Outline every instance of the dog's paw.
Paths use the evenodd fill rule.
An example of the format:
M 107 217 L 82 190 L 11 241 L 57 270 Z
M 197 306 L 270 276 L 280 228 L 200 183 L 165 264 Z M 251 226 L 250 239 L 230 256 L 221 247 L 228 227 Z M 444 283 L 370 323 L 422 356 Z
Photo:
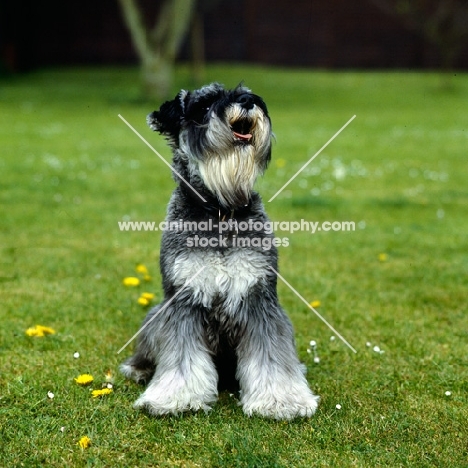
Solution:
M 296 393 L 288 393 L 286 389 L 280 391 L 272 392 L 257 393 L 248 397 L 242 397 L 241 402 L 244 413 L 250 416 L 257 414 L 266 417 L 281 420 L 289 420 L 298 417 L 311 417 L 315 412 L 318 406 L 319 396 L 314 395 L 307 387 Z
M 186 392 L 179 392 L 179 394 L 166 394 L 156 387 L 152 388 L 148 388 L 138 399 L 133 406 L 138 409 L 144 409 L 154 416 L 158 416 L 170 414 L 177 415 L 184 412 L 202 410 L 206 412 L 211 410 L 210 404 L 214 402 L 216 398 L 215 395 L 191 395 Z
M 154 415 L 179 414 L 183 412 L 204 410 L 208 412 L 211 408 L 210 405 L 217 400 L 216 374 L 192 374 L 189 378 L 185 377 L 179 372 L 168 372 L 154 377 L 145 391 L 134 404 L 135 408 L 146 409 L 149 413 Z

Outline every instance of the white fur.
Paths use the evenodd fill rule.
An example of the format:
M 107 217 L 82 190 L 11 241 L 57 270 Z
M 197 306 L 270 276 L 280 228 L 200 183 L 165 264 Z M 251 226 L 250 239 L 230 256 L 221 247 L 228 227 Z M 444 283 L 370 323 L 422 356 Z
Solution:
M 192 279 L 203 266 L 207 266 L 189 285 L 195 301 L 206 307 L 210 307 L 214 298 L 218 295 L 223 296 L 226 313 L 235 314 L 238 307 L 252 286 L 261 279 L 265 277 L 268 270 L 268 258 L 255 250 L 245 249 L 234 250 L 227 254 L 209 250 L 189 251 L 175 259 L 173 271 L 173 282 L 178 286 L 184 285 L 186 281 Z
M 134 404 L 134 408 L 145 408 L 153 415 L 176 414 L 186 411 L 209 410 L 211 405 L 217 398 L 217 375 L 215 367 L 207 351 L 200 348 L 193 350 L 186 350 L 182 353 L 178 352 L 173 353 L 183 362 L 174 362 L 174 356 L 164 355 L 158 365 L 156 372 L 146 390 Z
M 261 171 L 260 167 L 254 157 L 255 153 L 252 146 L 237 146 L 224 154 L 198 162 L 199 171 L 204 182 L 208 189 L 217 196 L 221 203 L 227 206 L 235 206 L 238 200 L 242 200 L 242 204 L 247 204 L 254 186 L 256 180 Z
M 292 419 L 296 417 L 311 417 L 315 412 L 318 405 L 319 397 L 313 394 L 309 388 L 306 379 L 299 366 L 293 371 L 287 373 L 275 364 L 266 365 L 261 363 L 258 357 L 252 356 L 251 360 L 240 365 L 238 371 L 241 387 L 241 403 L 246 414 L 251 416 L 255 413 L 267 417 L 278 419 Z

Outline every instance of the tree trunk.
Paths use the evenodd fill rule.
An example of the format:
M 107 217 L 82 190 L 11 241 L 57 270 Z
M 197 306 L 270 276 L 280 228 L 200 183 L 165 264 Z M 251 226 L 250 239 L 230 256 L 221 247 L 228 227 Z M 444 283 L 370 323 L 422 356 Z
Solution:
M 170 97 L 173 81 L 175 60 L 190 23 L 194 10 L 195 0 L 165 0 L 161 6 L 157 23 L 150 33 L 145 26 L 138 4 L 135 0 L 119 0 L 125 22 L 131 34 L 132 41 L 140 59 L 143 87 L 143 91 L 146 97 L 160 101 Z
M 155 101 L 155 103 L 159 104 L 164 100 L 170 97 L 173 81 L 173 77 L 174 73 L 173 68 L 173 62 L 166 57 L 159 55 L 152 55 L 145 58 L 142 62 L 141 71 L 142 75 L 143 91 L 146 97 Z

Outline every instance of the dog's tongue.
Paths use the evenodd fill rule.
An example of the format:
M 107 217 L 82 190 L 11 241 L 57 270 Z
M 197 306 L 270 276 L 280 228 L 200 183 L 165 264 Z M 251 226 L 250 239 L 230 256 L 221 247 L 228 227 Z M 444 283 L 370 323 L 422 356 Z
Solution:
M 234 136 L 241 140 L 248 141 L 252 138 L 252 136 L 249 132 L 248 134 L 243 134 L 233 131 Z

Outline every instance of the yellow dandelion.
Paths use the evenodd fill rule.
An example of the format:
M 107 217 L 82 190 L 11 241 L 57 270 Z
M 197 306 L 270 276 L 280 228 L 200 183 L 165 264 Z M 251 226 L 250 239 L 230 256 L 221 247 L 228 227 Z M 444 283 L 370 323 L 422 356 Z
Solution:
M 138 302 L 138 304 L 144 307 L 149 305 L 150 301 L 144 297 L 140 297 L 137 302 Z
M 152 280 L 150 279 L 152 279 L 150 275 L 145 275 L 143 279 L 144 279 L 144 281 L 148 282 Z
M 39 325 L 34 326 L 36 327 L 31 327 L 26 330 L 25 332 L 27 336 L 31 336 L 43 337 L 43 336 L 56 333 L 54 329 L 50 327 Z
M 321 301 L 319 300 L 315 300 L 311 302 L 310 301 L 310 306 L 314 308 L 320 307 L 321 303 Z
M 143 292 L 140 296 L 148 300 L 149 301 L 153 299 L 154 299 L 155 295 L 154 293 Z
M 88 448 L 91 444 L 91 440 L 89 437 L 85 436 L 81 437 L 78 443 L 78 444 L 80 447 L 80 448 L 84 449 Z
M 109 369 L 105 374 L 105 378 L 106 382 L 112 382 L 113 380 L 113 375 L 111 370 Z
M 88 374 L 81 374 L 76 378 L 74 379 L 77 384 L 82 385 L 88 385 L 93 382 L 94 379 L 92 375 Z
M 137 286 L 141 283 L 140 282 L 139 278 L 135 277 L 125 277 L 123 280 L 123 284 L 130 287 Z
M 142 264 L 138 264 L 135 269 L 136 272 L 141 274 L 144 275 L 148 275 L 149 273 L 149 272 L 146 266 Z
M 37 325 L 36 328 L 38 328 L 44 335 L 51 334 L 55 334 L 56 332 L 53 328 L 45 326 Z
M 97 398 L 103 396 L 108 395 L 114 391 L 110 388 L 102 388 L 104 389 L 94 390 L 93 389 L 92 394 L 93 398 Z
M 380 253 L 378 256 L 378 258 L 380 262 L 384 262 L 387 261 L 388 257 L 389 256 L 385 253 Z

